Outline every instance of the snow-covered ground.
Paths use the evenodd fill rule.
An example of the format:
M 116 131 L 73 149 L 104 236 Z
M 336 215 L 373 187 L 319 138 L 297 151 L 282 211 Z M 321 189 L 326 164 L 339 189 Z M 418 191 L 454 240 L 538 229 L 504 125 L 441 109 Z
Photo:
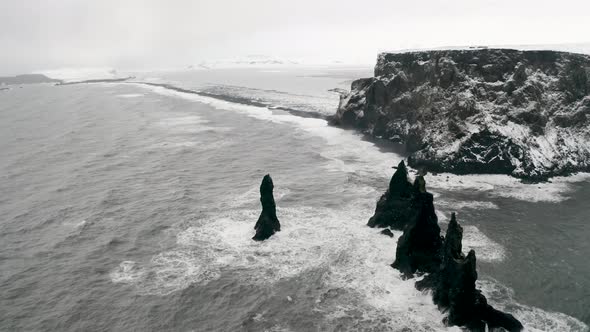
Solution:
M 428 48 L 430 47 L 407 49 L 395 49 L 384 51 L 391 53 L 401 53 L 418 51 L 437 50 L 454 50 L 471 49 L 494 48 L 506 49 L 529 50 L 550 50 L 568 52 L 586 54 L 590 54 L 590 42 L 585 43 L 574 43 L 552 44 L 525 44 L 503 45 L 475 45 L 453 46 L 436 47 Z
M 70 82 L 87 80 L 102 79 L 112 79 L 124 77 L 127 75 L 119 74 L 114 68 L 102 67 L 89 67 L 87 68 L 64 68 L 45 70 L 37 71 L 36 73 L 45 75 L 51 78 L 56 79 L 62 80 L 66 82 Z

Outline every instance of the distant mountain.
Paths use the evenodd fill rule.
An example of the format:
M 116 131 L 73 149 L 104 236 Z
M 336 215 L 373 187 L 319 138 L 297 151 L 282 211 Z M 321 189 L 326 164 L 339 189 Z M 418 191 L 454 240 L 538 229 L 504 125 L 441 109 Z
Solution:
M 43 83 L 62 82 L 59 80 L 50 78 L 44 75 L 40 74 L 25 74 L 9 77 L 0 77 L 0 85 L 7 84 L 5 85 L 26 84 Z
M 89 68 L 63 68 L 39 71 L 38 73 L 65 82 L 75 82 L 93 80 L 107 80 L 118 79 L 129 76 L 118 73 L 115 69 L 100 67 L 91 67 Z
M 299 65 L 299 62 L 292 60 L 262 55 L 251 55 L 239 58 L 204 61 L 195 66 L 189 66 L 193 69 L 209 69 L 232 68 L 264 67 L 273 66 L 290 66 Z

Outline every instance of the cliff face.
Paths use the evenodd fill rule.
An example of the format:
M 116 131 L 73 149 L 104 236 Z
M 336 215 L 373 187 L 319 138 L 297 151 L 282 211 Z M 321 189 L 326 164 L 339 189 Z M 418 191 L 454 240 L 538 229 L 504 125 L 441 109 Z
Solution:
M 338 111 L 333 119 L 336 124 L 355 127 L 370 135 L 405 143 L 409 154 L 409 166 L 439 172 L 445 171 L 459 174 L 474 173 L 501 173 L 534 180 L 542 180 L 552 176 L 590 170 L 590 56 L 553 51 L 523 51 L 504 49 L 470 49 L 380 54 L 375 69 L 375 77 L 357 80 L 352 83 L 350 94 L 342 95 Z

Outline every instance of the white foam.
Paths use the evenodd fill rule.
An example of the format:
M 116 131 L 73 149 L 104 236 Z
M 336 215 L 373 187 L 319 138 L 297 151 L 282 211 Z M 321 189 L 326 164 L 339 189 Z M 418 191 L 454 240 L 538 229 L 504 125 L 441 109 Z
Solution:
M 165 118 L 158 121 L 158 125 L 166 127 L 176 127 L 193 126 L 202 124 L 209 123 L 209 120 L 205 120 L 198 116 L 194 115 L 188 116 L 180 116 Z
M 157 86 L 145 85 L 139 83 L 135 85 L 148 89 L 158 94 L 183 98 L 208 105 L 214 108 L 233 111 L 264 121 L 268 121 L 273 123 L 292 126 L 293 128 L 311 136 L 323 138 L 327 144 L 318 152 L 322 157 L 326 158 L 327 162 L 324 167 L 330 171 L 351 173 L 362 177 L 383 179 L 387 182 L 393 171 L 392 166 L 396 165 L 403 159 L 395 153 L 381 151 L 372 143 L 362 140 L 362 134 L 328 125 L 327 121 L 323 119 L 301 117 L 283 113 L 274 113 L 268 108 L 234 103 L 200 95 L 181 92 Z
M 389 266 L 395 258 L 396 239 L 402 234 L 396 230 L 394 239 L 378 234 L 380 230 L 366 227 L 363 221 L 370 215 L 374 202 L 369 199 L 364 199 L 339 210 L 306 207 L 294 208 L 277 208 L 283 229 L 265 242 L 256 242 L 250 239 L 254 235 L 253 224 L 260 212 L 258 208 L 250 210 L 230 210 L 214 217 L 200 220 L 177 235 L 178 249 L 158 255 L 147 265 L 139 269 L 145 275 L 161 276 L 149 279 L 129 278 L 142 293 L 165 294 L 185 288 L 191 283 L 204 284 L 213 280 L 224 270 L 229 268 L 239 270 L 241 281 L 266 285 L 286 278 L 299 276 L 313 269 L 323 270 L 322 286 L 327 292 L 336 288 L 361 302 L 339 300 L 336 309 L 329 300 L 318 297 L 315 310 L 333 313 L 342 310 L 341 315 L 361 311 L 365 320 L 391 328 L 423 326 L 427 329 L 436 331 L 459 330 L 445 327 L 442 323 L 443 315 L 432 302 L 430 296 L 417 291 L 413 284 L 415 280 L 402 280 L 398 272 Z M 242 200 L 246 205 L 256 199 L 253 189 L 247 191 Z M 126 280 L 119 275 L 120 268 L 111 274 L 114 280 Z M 327 315 L 326 319 L 339 319 L 333 315 Z
M 585 324 L 577 319 L 562 313 L 546 311 L 533 307 L 520 304 L 514 301 L 514 294 L 513 290 L 502 285 L 498 282 L 492 279 L 484 279 L 477 282 L 478 287 L 487 298 L 489 303 L 499 310 L 508 311 L 512 312 L 523 324 L 526 331 L 534 332 L 549 331 L 574 331 L 585 332 L 589 331 L 589 327 Z
M 447 209 L 452 209 L 456 211 L 464 209 L 478 209 L 476 210 L 485 209 L 499 209 L 498 205 L 492 202 L 488 201 L 466 200 L 467 201 L 457 200 L 449 200 L 437 193 L 435 195 L 435 206 L 441 206 Z
M 327 289 L 340 289 L 361 297 L 361 307 L 351 304 L 350 310 L 361 310 L 363 306 L 370 309 L 365 313 L 371 320 L 380 321 L 384 317 L 391 317 L 390 327 L 426 325 L 435 330 L 449 330 L 442 325 L 443 314 L 435 307 L 429 296 L 421 293 L 414 288 L 412 280 L 402 280 L 398 272 L 389 266 L 395 257 L 395 240 L 378 234 L 379 230 L 366 227 L 360 220 L 364 220 L 368 211 L 355 206 L 345 211 L 304 207 L 300 208 L 279 208 L 277 212 L 281 219 L 282 230 L 265 242 L 257 242 L 250 239 L 254 235 L 253 222 L 258 216 L 259 210 L 236 210 L 208 219 L 202 220 L 178 234 L 178 250 L 160 254 L 146 267 L 147 275 L 160 275 L 158 287 L 151 283 L 139 286 L 143 292 L 162 294 L 185 288 L 191 283 L 203 284 L 214 278 L 203 278 L 204 275 L 218 276 L 220 270 L 233 269 L 239 270 L 241 281 L 266 285 L 286 278 L 298 276 L 312 269 L 325 269 L 323 281 Z M 317 305 L 331 312 L 331 308 L 325 308 L 326 302 L 318 298 Z M 347 302 L 338 304 L 346 308 Z M 395 232 L 396 239 L 402 232 Z
M 361 312 L 364 321 L 383 330 L 399 329 L 405 327 L 415 330 L 444 331 L 461 331 L 457 328 L 446 327 L 441 323 L 444 315 L 432 302 L 430 294 L 418 292 L 414 286 L 415 279 L 403 280 L 397 271 L 388 266 L 395 260 L 396 242 L 402 233 L 395 230 L 393 239 L 379 234 L 380 230 L 366 227 L 364 222 L 372 213 L 374 201 L 367 195 L 341 209 L 303 207 L 291 208 L 278 207 L 277 212 L 283 229 L 264 242 L 250 240 L 254 234 L 253 225 L 260 212 L 259 208 L 245 209 L 241 207 L 257 202 L 256 187 L 241 194 L 235 209 L 223 208 L 220 214 L 195 221 L 177 234 L 177 248 L 157 255 L 149 262 L 141 265 L 124 262 L 110 274 L 113 282 L 123 282 L 135 285 L 140 293 L 163 295 L 186 288 L 191 284 L 203 285 L 217 279 L 223 272 L 239 271 L 241 282 L 267 286 L 288 278 L 301 276 L 310 271 L 323 271 L 320 286 L 324 291 L 315 302 L 314 311 L 326 313 L 325 319 L 337 321 L 353 312 Z M 551 313 L 517 304 L 510 298 L 505 305 L 517 305 L 518 311 L 511 310 L 532 332 L 551 326 L 560 327 L 579 322 L 565 315 Z M 479 260 L 497 260 L 504 256 L 503 248 L 486 237 L 473 226 L 464 226 L 464 250 L 476 249 Z M 326 295 L 337 289 L 338 297 L 332 302 Z M 373 189 L 358 187 L 359 192 L 371 193 Z M 491 301 L 499 301 L 496 294 L 487 294 Z
M 231 138 L 221 139 L 213 141 L 209 140 L 204 140 L 199 136 L 194 134 L 205 133 L 223 133 L 233 129 L 229 127 L 217 127 L 206 125 L 211 122 L 196 115 L 175 114 L 175 116 L 163 118 L 155 122 L 155 126 L 165 131 L 167 135 L 158 142 L 149 146 L 148 149 L 185 149 L 189 148 L 201 151 L 216 149 L 221 149 L 236 143 L 235 139 Z
M 164 130 L 168 135 L 159 142 L 147 147 L 150 149 L 173 148 L 187 148 L 196 149 L 201 151 L 215 149 L 220 149 L 235 143 L 235 140 L 231 138 L 213 141 L 203 142 L 199 137 L 193 134 L 204 133 L 210 133 L 212 132 L 221 133 L 229 131 L 233 128 L 227 127 L 215 127 L 207 125 L 210 122 L 196 115 L 176 114 L 176 116 L 159 119 L 154 125 Z
M 260 120 L 283 124 L 290 125 L 311 135 L 323 138 L 326 142 L 326 146 L 318 153 L 330 161 L 324 167 L 332 171 L 351 173 L 372 178 L 376 177 L 387 181 L 394 171 L 391 167 L 398 164 L 402 157 L 394 153 L 383 152 L 371 142 L 363 141 L 361 135 L 350 131 L 328 125 L 327 120 L 311 118 L 304 118 L 288 114 L 278 114 L 266 107 L 262 107 L 239 104 L 193 94 L 185 93 L 159 87 L 137 84 L 159 94 L 184 98 L 209 105 L 215 108 L 239 112 Z M 443 173 L 435 175 L 428 175 L 427 182 L 429 187 L 436 189 L 484 192 L 493 197 L 510 198 L 534 202 L 558 202 L 569 198 L 572 188 L 571 184 L 590 180 L 590 173 L 580 173 L 576 175 L 567 177 L 555 177 L 550 182 L 535 184 L 529 184 L 523 183 L 518 179 L 505 175 L 457 175 Z
M 111 280 L 115 283 L 134 283 L 138 281 L 145 275 L 145 271 L 139 268 L 138 267 L 136 262 L 132 261 L 122 261 L 119 266 L 110 273 Z
M 346 310 L 363 311 L 363 315 L 371 321 L 380 322 L 387 316 L 387 328 L 423 326 L 436 331 L 448 330 L 442 323 L 443 315 L 431 301 L 430 296 L 423 294 L 415 289 L 411 280 L 402 280 L 398 272 L 388 265 L 394 261 L 396 240 L 378 234 L 380 230 L 366 227 L 364 220 L 371 214 L 374 203 L 372 199 L 362 199 L 340 210 L 307 207 L 289 208 L 278 207 L 277 212 L 283 229 L 264 242 L 250 240 L 254 233 L 253 225 L 259 214 L 259 209 L 222 209 L 223 213 L 197 221 L 177 235 L 177 249 L 156 255 L 149 263 L 131 268 L 119 267 L 110 276 L 116 283 L 129 279 L 141 293 L 156 294 L 165 294 L 188 287 L 192 283 L 203 285 L 218 277 L 221 271 L 232 269 L 238 270 L 242 281 L 266 286 L 287 278 L 300 276 L 311 270 L 323 270 L 322 288 L 326 290 L 338 289 L 358 302 L 340 301 L 336 304 Z M 320 297 L 315 302 L 319 311 L 335 312 L 330 301 Z M 247 204 L 257 199 L 252 188 L 244 194 L 242 201 Z M 142 271 L 141 277 L 125 278 L 130 271 Z M 402 232 L 395 231 L 397 240 Z M 367 193 L 373 191 L 360 189 Z
M 492 197 L 512 198 L 525 201 L 536 202 L 559 202 L 568 199 L 571 192 L 573 183 L 582 182 L 590 180 L 590 173 L 580 173 L 566 177 L 558 177 L 552 178 L 550 182 L 537 183 L 531 184 L 522 182 L 518 179 L 504 175 L 456 175 L 445 173 L 434 175 L 429 175 L 426 182 L 429 186 L 439 190 L 456 190 L 464 192 L 474 191 L 483 192 Z
M 181 137 L 179 138 L 168 137 L 165 141 L 153 144 L 148 147 L 148 149 L 190 149 L 200 151 L 215 150 L 219 150 L 235 144 L 236 144 L 236 141 L 232 139 L 228 139 L 212 142 L 204 143 L 196 140 L 192 140 L 188 141 Z
M 479 230 L 476 226 L 462 224 L 463 232 L 462 248 L 465 253 L 473 249 L 476 253 L 478 261 L 493 262 L 499 262 L 504 260 L 506 256 L 506 250 L 502 245 L 492 240 Z M 450 218 L 450 213 L 445 210 L 438 210 L 437 214 L 439 218 L 439 223 L 443 228 L 442 233 L 444 234 Z
M 89 67 L 85 68 L 62 68 L 42 71 L 36 72 L 42 74 L 54 79 L 58 79 L 66 81 L 76 81 L 96 79 L 109 79 L 118 78 L 119 76 L 116 71 L 111 68 L 99 67 Z
M 109 274 L 111 281 L 115 283 L 123 283 L 136 286 L 139 292 L 143 294 L 162 295 L 166 295 L 185 288 L 194 283 L 204 284 L 219 277 L 219 271 L 209 267 L 210 263 L 210 258 L 205 255 L 198 255 L 188 250 L 173 250 L 156 255 L 149 263 L 142 265 L 133 261 L 124 261 Z
M 150 278 L 144 290 L 147 293 L 164 295 L 185 288 L 194 283 L 201 284 L 205 284 L 219 277 L 219 270 L 210 267 L 212 257 L 207 254 L 197 254 L 189 250 L 184 250 L 180 249 L 162 253 L 154 257 L 149 265 L 150 274 Z
M 129 94 L 122 94 L 116 95 L 116 97 L 123 98 L 135 98 L 142 97 L 145 95 L 143 94 L 136 93 L 133 93 Z
M 84 228 L 87 223 L 87 221 L 85 220 L 80 220 L 78 221 L 69 221 L 63 222 L 63 225 L 69 227 L 71 227 L 77 229 Z
M 249 189 L 243 192 L 237 192 L 231 193 L 234 198 L 230 200 L 221 200 L 217 208 L 222 209 L 247 207 L 248 206 L 252 207 L 254 205 L 258 206 L 259 202 L 260 196 L 259 186 L 254 186 Z M 290 189 L 284 184 L 280 187 L 276 187 L 273 191 L 273 195 L 276 202 L 280 202 L 283 198 L 291 193 Z
M 471 225 L 463 225 L 463 239 L 462 243 L 464 252 L 468 252 L 470 250 L 475 250 L 478 260 L 487 262 L 502 261 L 506 256 L 504 247 L 489 238 L 476 227 Z

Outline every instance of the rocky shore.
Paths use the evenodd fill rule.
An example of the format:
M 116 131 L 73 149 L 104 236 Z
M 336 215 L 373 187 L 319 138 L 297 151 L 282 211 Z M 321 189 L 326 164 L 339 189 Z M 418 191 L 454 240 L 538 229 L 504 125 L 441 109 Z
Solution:
M 534 181 L 545 180 L 552 176 L 565 175 L 579 171 L 590 171 L 590 72 L 590 56 L 556 51 L 527 51 L 482 48 L 478 49 L 425 51 L 402 53 L 383 53 L 379 55 L 373 77 L 354 81 L 348 94 L 342 94 L 337 114 L 331 119 L 334 124 L 359 129 L 368 135 L 406 144 L 409 166 L 436 172 L 495 174 L 506 174 Z

